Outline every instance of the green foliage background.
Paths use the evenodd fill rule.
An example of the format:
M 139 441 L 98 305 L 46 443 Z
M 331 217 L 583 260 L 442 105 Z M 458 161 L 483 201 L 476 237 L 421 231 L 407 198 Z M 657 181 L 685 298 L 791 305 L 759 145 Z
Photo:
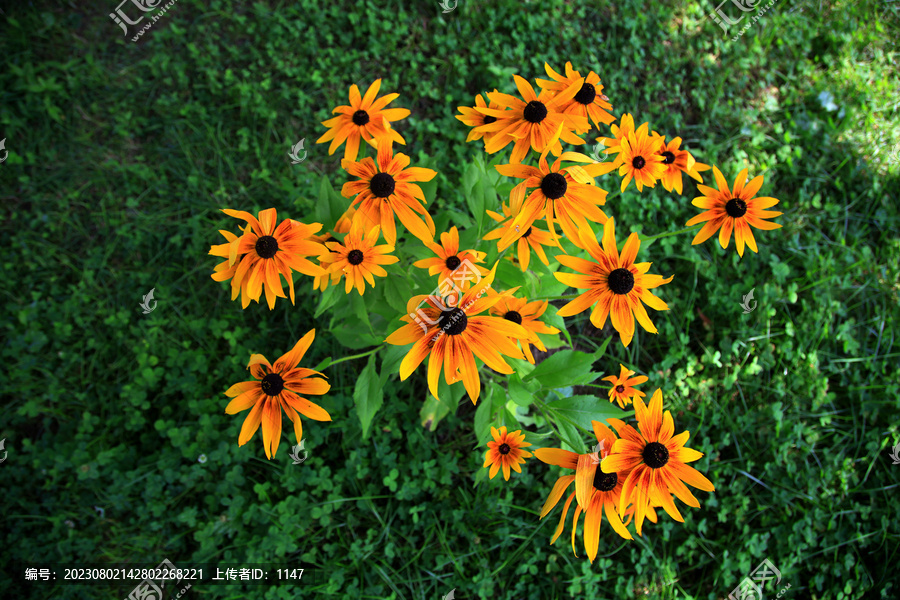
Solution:
M 778 2 L 736 42 L 708 18 L 713 2 L 460 1 L 446 14 L 435 2 L 241 2 L 180 0 L 135 44 L 107 17 L 115 2 L 86 4 L 20 3 L 3 5 L 0 134 L 10 155 L 0 167 L 3 397 L 0 431 L 9 456 L 0 466 L 4 493 L 0 561 L 8 578 L 14 562 L 302 562 L 322 569 L 324 583 L 297 588 L 196 587 L 187 593 L 218 598 L 438 598 L 455 588 L 457 598 L 723 598 L 766 557 L 781 570 L 787 598 L 897 598 L 899 470 L 887 453 L 897 443 L 900 286 L 898 8 L 893 2 Z M 559 508 L 541 523 L 536 516 L 560 470 L 531 459 L 520 476 L 472 487 L 485 448 L 473 432 L 476 410 L 467 399 L 428 428 L 424 369 L 402 384 L 384 358 L 349 360 L 326 371 L 333 387 L 321 404 L 335 417 L 331 424 L 304 422 L 309 460 L 295 468 L 287 457 L 287 436 L 275 460 L 266 461 L 259 436 L 241 449 L 236 444 L 242 418 L 224 415 L 226 388 L 247 378 L 246 361 L 254 351 L 276 359 L 313 326 L 318 337 L 303 364 L 355 354 L 335 332 L 352 318 L 317 312 L 310 280 L 298 277 L 298 302 L 243 309 L 209 276 L 217 260 L 206 253 L 234 223 L 219 208 L 255 211 L 275 205 L 280 217 L 313 220 L 323 175 L 340 190 L 339 157 L 312 143 L 353 82 L 364 88 L 377 77 L 413 114 L 398 125 L 414 164 L 439 170 L 428 205 L 440 223 L 470 223 L 460 181 L 482 145 L 464 143 L 467 130 L 453 115 L 485 89 L 513 92 L 512 74 L 542 78 L 545 60 L 560 71 L 565 61 L 600 74 L 617 116 L 626 111 L 668 136 L 680 135 L 701 162 L 718 165 L 731 181 L 743 166 L 767 178 L 762 193 L 780 198 L 784 229 L 757 234 L 761 253 L 744 255 L 677 235 L 642 247 L 640 257 L 676 279 L 659 293 L 673 309 L 652 315 L 660 335 L 638 335 L 628 350 L 612 342 L 595 368 L 604 376 L 629 363 L 650 377 L 646 392 L 661 387 L 679 430 L 691 430 L 691 446 L 707 454 L 697 465 L 718 487 L 678 524 L 664 515 L 635 542 L 622 541 L 604 524 L 594 566 L 568 546 L 569 529 L 550 547 Z M 682 195 L 632 192 L 610 204 L 619 226 L 651 234 L 678 229 L 695 213 L 692 182 Z M 126 597 L 128 588 L 30 586 L 16 594 L 34 598 Z M 365 438 L 352 398 L 358 377 L 384 396 Z M 579 318 L 566 321 L 575 348 L 590 353 L 606 336 Z M 303 136 L 310 156 L 292 166 L 285 152 Z M 159 308 L 144 316 L 137 303 L 153 287 Z M 752 288 L 759 308 L 743 316 L 739 299 Z M 504 406 L 503 389 L 494 387 L 485 400 Z M 598 183 L 614 191 L 619 178 L 606 176 Z

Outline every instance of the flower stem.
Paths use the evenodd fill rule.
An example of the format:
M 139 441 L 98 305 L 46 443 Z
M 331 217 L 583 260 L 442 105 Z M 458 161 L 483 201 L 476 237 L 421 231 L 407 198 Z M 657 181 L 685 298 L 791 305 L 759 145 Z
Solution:
M 640 241 L 643 243 L 666 237 L 677 235 L 688 232 L 695 231 L 701 227 L 698 225 L 694 225 L 696 226 L 687 227 L 683 229 L 672 232 L 668 232 L 651 236 L 645 238 L 641 238 Z
M 337 364 L 342 362 L 364 357 L 372 354 L 378 351 L 383 345 L 380 345 L 369 351 L 355 355 L 347 356 L 343 357 L 328 364 L 326 368 Z
M 533 300 L 549 300 L 568 299 L 572 299 L 576 298 L 582 294 L 571 294 L 569 295 L 553 296 L 541 297 L 530 299 Z

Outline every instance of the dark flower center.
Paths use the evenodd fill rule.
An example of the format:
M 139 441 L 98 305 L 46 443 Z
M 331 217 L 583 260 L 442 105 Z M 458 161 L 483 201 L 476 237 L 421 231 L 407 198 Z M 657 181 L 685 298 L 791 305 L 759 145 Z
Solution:
M 666 447 L 662 444 L 658 442 L 652 442 L 646 445 L 642 453 L 642 457 L 645 463 L 650 467 L 656 469 L 660 468 L 667 464 L 669 457 L 669 453 Z
M 255 245 L 256 252 L 262 259 L 270 259 L 274 257 L 279 248 L 276 239 L 272 236 L 260 236 Z
M 272 373 L 270 373 L 263 378 L 261 382 L 261 388 L 264 393 L 269 396 L 277 396 L 284 389 L 284 381 L 280 375 Z
M 622 268 L 618 268 L 609 273 L 608 278 L 608 283 L 609 287 L 614 293 L 622 295 L 626 294 L 632 290 L 634 286 L 634 276 L 628 269 Z
M 593 103 L 596 96 L 596 90 L 593 84 L 585 82 L 574 98 L 577 102 L 585 105 Z
M 548 199 L 553 200 L 560 198 L 566 193 L 567 187 L 567 182 L 564 176 L 558 173 L 551 173 L 542 178 L 541 187 L 542 192 Z
M 607 492 L 612 490 L 616 487 L 618 479 L 616 473 L 604 473 L 598 464 L 593 481 L 593 487 L 602 492 Z
M 446 267 L 451 270 L 455 270 L 461 263 L 460 259 L 456 255 L 450 256 L 446 258 L 445 263 Z
M 540 101 L 535 100 L 529 102 L 524 109 L 523 116 L 527 121 L 534 124 L 539 123 L 545 119 L 548 113 L 546 106 Z
M 370 120 L 369 116 L 366 111 L 359 110 L 354 113 L 352 117 L 352 121 L 355 125 L 360 126 L 366 125 Z
M 623 385 L 618 385 L 615 389 L 617 393 L 624 393 L 625 389 L 625 386 Z
M 738 218 L 744 216 L 747 211 L 747 205 L 745 201 L 739 198 L 732 198 L 726 203 L 725 208 L 727 214 L 734 218 Z
M 645 166 L 646 162 L 644 158 L 640 156 L 635 156 L 632 161 L 632 164 L 635 169 L 641 169 Z
M 522 321 L 522 317 L 520 313 L 516 311 L 509 311 L 504 315 L 504 319 L 511 321 L 521 326 Z
M 530 236 L 532 232 L 532 227 L 529 227 L 523 235 L 522 237 L 526 238 Z
M 493 116 L 489 115 L 485 115 L 483 118 L 483 124 L 491 124 L 497 121 L 497 118 Z
M 364 257 L 363 252 L 357 249 L 349 251 L 347 258 L 348 262 L 353 265 L 358 265 L 363 262 Z
M 442 312 L 438 322 L 439 326 L 449 335 L 459 335 L 467 328 L 467 317 L 464 311 L 458 307 Z
M 503 455 L 505 455 L 509 453 L 511 449 L 509 445 L 505 443 L 501 444 L 498 448 L 498 452 Z
M 378 173 L 373 176 L 370 182 L 370 189 L 375 196 L 381 198 L 385 198 L 391 195 L 395 188 L 395 180 L 389 173 Z
M 673 164 L 675 160 L 675 157 L 673 153 L 667 150 L 661 153 L 661 154 L 664 158 L 664 164 L 669 165 L 669 164 Z

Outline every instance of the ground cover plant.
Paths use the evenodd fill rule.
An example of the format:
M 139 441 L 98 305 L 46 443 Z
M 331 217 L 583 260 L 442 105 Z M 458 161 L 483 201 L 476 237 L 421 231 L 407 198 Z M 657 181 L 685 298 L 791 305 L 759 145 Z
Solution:
M 317 572 L 301 586 L 194 585 L 183 596 L 253 597 L 458 598 L 728 597 L 764 561 L 779 572 L 762 586 L 767 597 L 895 597 L 898 430 L 898 168 L 897 8 L 890 3 L 779 3 L 766 7 L 699 5 L 486 2 L 337 5 L 178 1 L 147 29 L 108 18 L 117 7 L 4 6 L 0 179 L 2 206 L 5 382 L 0 472 L 5 486 L 3 588 L 28 597 L 127 597 L 129 585 L 70 586 L 13 582 L 16 562 L 300 564 Z M 394 94 L 369 141 L 341 135 L 365 101 Z M 455 284 L 453 258 L 473 264 L 476 283 L 453 297 L 467 317 L 426 297 Z M 594 306 L 640 287 L 640 275 L 655 285 L 604 320 Z M 522 132 L 531 100 L 550 105 L 545 131 Z M 765 231 L 730 224 L 755 211 L 781 228 Z M 594 292 L 581 260 L 603 266 L 608 289 Z M 565 112 L 588 82 L 595 88 L 583 118 Z M 681 473 L 631 487 L 624 470 Z M 270 398 L 278 397 L 292 425 L 277 433 Z M 289 249 L 283 280 L 264 261 Z M 455 342 L 482 327 L 463 351 Z

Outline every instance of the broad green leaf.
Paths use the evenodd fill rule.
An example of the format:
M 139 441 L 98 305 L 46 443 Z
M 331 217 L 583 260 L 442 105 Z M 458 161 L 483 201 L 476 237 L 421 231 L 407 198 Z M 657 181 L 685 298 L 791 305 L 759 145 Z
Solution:
M 535 390 L 530 389 L 524 384 L 517 374 L 513 373 L 508 377 L 508 390 L 510 398 L 517 404 L 521 406 L 529 406 L 533 401 Z
M 355 386 L 353 397 L 357 413 L 362 426 L 363 440 L 368 437 L 369 428 L 375 414 L 383 404 L 383 391 L 375 367 L 375 354 L 369 357 L 367 365 L 360 374 Z
M 558 430 L 563 444 L 563 448 L 580 454 L 585 452 L 585 444 L 583 440 L 583 434 L 573 425 L 569 422 L 563 419 L 553 418 L 554 424 Z
M 331 198 L 334 192 L 330 183 L 327 177 L 323 175 L 320 181 L 319 191 L 315 209 L 315 217 L 317 222 L 322 223 L 324 228 L 329 228 L 333 227 L 335 223 L 332 219 L 331 210 Z
M 406 314 L 406 307 L 408 302 L 413 295 L 412 288 L 406 280 L 405 276 L 389 274 L 384 283 L 383 287 L 386 301 L 392 309 L 396 310 L 399 316 Z
M 323 292 L 317 308 L 314 314 L 314 318 L 318 317 L 337 302 L 343 295 L 343 290 L 339 290 L 339 286 L 328 285 L 330 286 Z
M 592 419 L 608 425 L 605 420 L 611 417 L 625 420 L 633 413 L 622 409 L 615 403 L 608 402 L 609 398 L 585 395 L 578 395 L 547 402 L 546 407 L 557 417 L 570 421 L 579 427 L 589 432 L 593 432 Z
M 332 335 L 344 346 L 351 349 L 357 350 L 379 345 L 383 342 L 383 338 L 379 337 L 360 329 L 359 324 L 354 322 L 350 322 L 339 326 L 331 330 Z
M 463 195 L 468 195 L 477 181 L 481 177 L 482 171 L 477 165 L 476 163 L 471 163 L 466 169 L 461 180 Z
M 465 393 L 464 385 L 461 381 L 449 386 L 446 384 L 445 379 L 440 377 L 438 387 L 438 393 L 441 399 L 440 402 L 429 393 L 423 406 L 420 412 L 421 422 L 423 426 L 430 431 L 434 431 L 438 423 L 452 410 L 456 410 L 460 400 Z
M 398 374 L 400 364 L 410 349 L 411 345 L 402 346 L 386 345 L 386 351 L 382 354 L 380 385 L 384 386 L 388 377 L 392 374 Z
M 525 380 L 527 381 L 537 379 L 544 388 L 553 388 L 590 382 L 597 378 L 599 374 L 591 373 L 591 365 L 599 358 L 594 355 L 572 350 L 563 350 L 551 355 L 538 365 Z
M 367 305 L 362 296 L 354 289 L 349 295 L 350 297 L 350 301 L 354 314 L 366 325 L 370 332 L 374 333 L 372 330 L 372 326 L 369 317 Z

